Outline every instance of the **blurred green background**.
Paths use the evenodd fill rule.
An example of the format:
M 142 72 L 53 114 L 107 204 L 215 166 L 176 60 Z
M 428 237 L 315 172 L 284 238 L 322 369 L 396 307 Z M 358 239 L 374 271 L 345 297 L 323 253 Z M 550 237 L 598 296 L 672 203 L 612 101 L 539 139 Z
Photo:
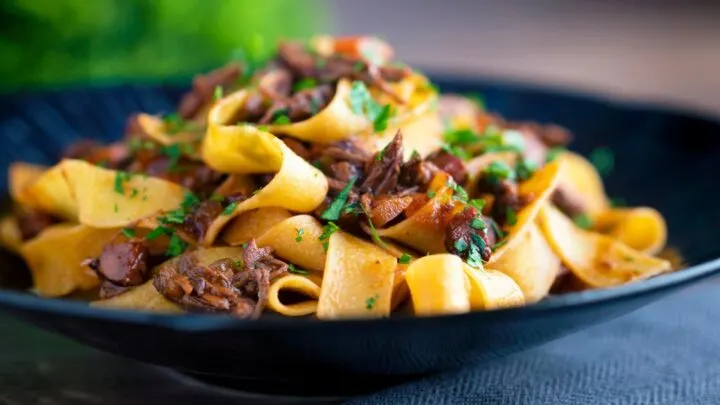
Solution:
M 295 37 L 302 38 L 321 32 L 328 26 L 325 0 L 0 0 L 0 92 L 21 88 L 53 87 L 99 81 L 134 79 L 180 79 L 218 65 L 229 59 L 234 49 L 243 47 L 252 38 L 263 38 L 267 50 L 279 38 Z

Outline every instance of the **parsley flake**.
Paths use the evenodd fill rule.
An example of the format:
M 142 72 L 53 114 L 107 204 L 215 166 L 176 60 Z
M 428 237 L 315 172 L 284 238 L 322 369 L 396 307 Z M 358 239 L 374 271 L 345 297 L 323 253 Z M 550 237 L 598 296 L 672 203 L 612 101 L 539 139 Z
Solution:
M 181 239 L 175 234 L 173 233 L 170 240 L 166 253 L 167 256 L 176 257 L 183 253 L 187 247 L 187 243 Z
M 302 241 L 304 233 L 304 229 L 302 228 L 295 228 L 296 232 L 297 236 L 296 235 L 295 241 L 299 243 L 300 242 Z
M 404 252 L 398 260 L 398 263 L 401 264 L 408 264 L 411 262 L 412 258 L 409 254 L 405 253 Z
M 290 118 L 286 115 L 283 114 L 278 116 L 273 120 L 273 124 L 278 125 L 286 125 L 291 123 L 291 122 Z
M 565 152 L 566 152 L 566 149 L 562 147 L 554 147 L 550 149 L 549 149 L 546 155 L 546 162 L 551 162 L 558 158 L 559 156 Z
M 449 130 L 445 132 L 443 136 L 445 141 L 446 142 L 451 145 L 463 145 L 472 144 L 481 140 L 480 135 L 469 129 L 458 129 L 454 130 Z
M 516 180 L 516 174 L 505 162 L 501 161 L 492 161 L 484 171 L 490 182 L 497 185 L 500 181 L 505 179 L 512 180 Z
M 584 214 L 580 214 L 573 217 L 574 222 L 579 228 L 587 230 L 591 228 L 592 226 L 592 221 L 588 215 Z
M 225 207 L 222 214 L 228 216 L 233 214 L 234 210 L 237 208 L 238 204 L 238 202 L 236 201 L 229 204 L 229 205 Z
M 315 88 L 318 85 L 317 81 L 316 79 L 307 77 L 309 78 L 304 78 L 294 84 L 292 88 L 293 92 L 298 92 L 304 90 Z
M 487 224 L 481 219 L 477 217 L 476 217 L 471 220 L 470 225 L 473 229 L 480 230 L 486 229 L 487 228 Z
M 513 226 L 517 224 L 517 215 L 516 211 L 512 208 L 507 206 L 506 211 L 506 223 L 511 226 Z
M 155 228 L 145 236 L 145 239 L 149 241 L 157 238 L 163 235 L 170 235 L 174 233 L 174 229 L 168 228 L 161 226 L 159 226 Z
M 375 295 L 368 298 L 367 298 L 365 302 L 367 311 L 368 310 L 373 310 L 379 298 L 379 294 L 375 294 Z
M 289 265 L 288 263 L 288 272 L 293 274 L 304 275 L 308 275 L 309 273 L 308 271 L 296 268 L 291 262 Z
M 119 207 L 117 203 L 114 203 L 114 208 L 113 208 L 115 213 L 118 213 L 119 211 Z
M 350 192 L 356 182 L 356 178 L 351 178 L 337 196 L 328 207 L 321 215 L 322 219 L 333 221 L 339 219 L 343 208 L 348 200 Z
M 387 128 L 388 120 L 393 114 L 392 106 L 388 104 L 380 106 L 373 98 L 364 82 L 360 81 L 354 81 L 351 86 L 349 97 L 350 107 L 354 114 L 359 115 L 365 115 L 373 124 L 374 131 L 379 132 L 383 131 Z
M 426 191 L 428 192 L 426 193 L 429 198 L 434 198 L 436 195 L 437 194 L 436 191 L 428 190 L 430 191 Z
M 136 232 L 132 229 L 128 228 L 125 228 L 121 230 L 121 231 L 124 236 L 129 239 L 133 238 L 136 236 Z
M 485 200 L 481 199 L 473 199 L 469 201 L 469 205 L 474 208 L 479 212 L 482 212 L 486 203 Z
M 132 176 L 131 174 L 126 172 L 118 171 L 116 174 L 114 181 L 114 190 L 119 194 L 124 195 L 125 191 L 124 187 L 124 183 L 128 181 Z
M 589 159 L 596 168 L 601 176 L 605 176 L 609 175 L 612 171 L 614 166 L 614 154 L 610 148 L 606 147 L 601 147 L 592 151 L 589 156 Z
M 329 239 L 332 234 L 336 232 L 341 229 L 333 222 L 329 222 L 323 227 L 323 231 L 318 239 L 323 242 L 323 247 L 324 251 L 327 251 L 329 246 Z
M 463 251 L 467 250 L 468 246 L 467 242 L 463 239 L 459 239 L 455 241 L 453 245 L 454 249 L 458 251 L 459 252 L 465 252 Z
M 218 85 L 214 89 L 213 98 L 214 96 L 214 101 L 217 101 L 223 98 L 223 87 Z

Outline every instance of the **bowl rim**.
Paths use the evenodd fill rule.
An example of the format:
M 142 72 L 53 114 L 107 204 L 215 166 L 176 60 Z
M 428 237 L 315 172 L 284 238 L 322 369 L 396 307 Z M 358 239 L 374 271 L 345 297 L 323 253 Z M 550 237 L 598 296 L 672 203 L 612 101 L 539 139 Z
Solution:
M 389 325 L 415 326 L 427 323 L 488 322 L 499 320 L 527 318 L 549 312 L 575 310 L 585 307 L 614 303 L 656 293 L 669 292 L 720 274 L 720 258 L 714 258 L 671 273 L 611 288 L 567 293 L 547 298 L 539 302 L 523 306 L 489 311 L 477 311 L 460 314 L 421 317 L 405 316 L 376 319 L 346 319 L 322 321 L 314 319 L 273 316 L 252 320 L 240 319 L 224 315 L 182 314 L 165 314 L 131 310 L 91 307 L 87 302 L 63 299 L 42 297 L 19 291 L 0 289 L 0 310 L 36 312 L 104 321 L 114 321 L 163 328 L 185 332 L 201 332 L 225 330 L 241 330 L 245 331 L 296 328 L 310 328 L 314 329 L 360 327 L 364 329 Z M 581 99 L 614 108 L 685 116 L 692 119 L 710 121 L 720 125 L 720 119 L 700 111 L 656 102 L 620 99 L 607 95 L 550 86 L 496 78 L 492 76 L 438 73 L 428 75 L 435 81 L 459 87 L 477 88 L 486 85 L 512 92 L 539 93 Z M 177 82 L 168 83 L 159 81 L 123 83 L 108 81 L 98 85 L 82 86 L 52 90 L 17 93 L 27 96 L 64 92 L 70 90 L 106 90 L 118 87 L 179 87 Z M 4 99 L 13 97 L 12 93 L 0 95 Z

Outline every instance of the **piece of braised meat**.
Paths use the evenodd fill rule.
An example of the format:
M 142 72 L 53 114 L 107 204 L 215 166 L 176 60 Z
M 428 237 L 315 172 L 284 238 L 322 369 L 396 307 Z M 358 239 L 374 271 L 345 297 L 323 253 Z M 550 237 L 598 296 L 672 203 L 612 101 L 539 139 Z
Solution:
M 464 210 L 454 215 L 447 224 L 445 235 L 445 246 L 448 252 L 459 256 L 466 260 L 470 257 L 472 252 L 475 250 L 479 253 L 483 261 L 488 261 L 492 253 L 492 247 L 496 242 L 496 237 L 490 225 L 491 219 L 484 217 L 473 207 L 466 207 Z

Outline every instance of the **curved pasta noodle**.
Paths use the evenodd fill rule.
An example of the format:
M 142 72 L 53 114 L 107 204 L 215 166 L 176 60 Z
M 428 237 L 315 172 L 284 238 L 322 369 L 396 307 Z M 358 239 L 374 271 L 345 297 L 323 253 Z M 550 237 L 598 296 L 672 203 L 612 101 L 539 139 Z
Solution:
M 4 247 L 14 253 L 19 253 L 23 243 L 22 236 L 17 220 L 13 217 L 0 218 L 0 246 Z
M 177 313 L 182 313 L 183 311 L 179 306 L 168 300 L 158 292 L 151 280 L 143 284 L 119 295 L 108 299 L 95 301 L 91 302 L 90 305 L 95 307 L 111 309 L 128 309 L 172 314 Z
M 220 101 L 210 112 L 209 127 L 203 146 L 203 157 L 209 166 L 221 172 L 245 174 L 252 173 L 275 173 L 274 179 L 248 199 L 238 204 L 229 215 L 221 215 L 213 221 L 206 234 L 204 245 L 210 245 L 225 225 L 240 214 L 253 209 L 265 207 L 279 207 L 294 212 L 309 212 L 316 208 L 324 199 L 328 189 L 327 179 L 320 171 L 298 156 L 281 141 L 271 134 L 248 125 L 242 126 L 225 125 L 237 100 L 230 97 Z M 288 194 L 292 194 L 292 198 L 288 198 Z
M 291 213 L 284 208 L 266 207 L 245 212 L 236 217 L 224 230 L 222 234 L 222 239 L 231 246 L 236 246 L 249 241 L 252 239 L 258 238 L 275 225 L 287 219 L 293 217 Z
M 36 291 L 41 295 L 53 297 L 65 295 L 76 290 L 86 290 L 94 287 L 98 284 L 98 280 L 92 270 L 82 264 L 85 259 L 99 256 L 104 246 L 116 236 L 118 229 L 98 229 L 83 225 L 59 224 L 47 228 L 39 235 L 22 246 L 21 252 L 32 274 Z
M 529 179 L 519 184 L 519 194 L 524 195 L 534 195 L 534 200 L 517 214 L 517 222 L 509 231 L 506 237 L 507 242 L 493 253 L 486 267 L 503 272 L 513 278 L 522 289 L 526 302 L 535 302 L 544 297 L 552 285 L 559 269 L 559 261 L 535 224 L 535 220 L 542 206 L 546 204 L 550 196 L 556 187 L 563 168 L 561 161 L 557 160 L 548 164 L 538 171 Z
M 168 125 L 162 118 L 149 114 L 141 113 L 136 116 L 137 123 L 141 130 L 142 134 L 161 145 L 167 146 L 174 144 L 187 144 L 192 145 L 202 140 L 204 133 L 201 131 L 194 132 L 190 131 L 182 131 L 168 135 Z
M 278 279 L 271 284 L 268 294 L 268 307 L 272 310 L 286 316 L 300 316 L 311 315 L 317 311 L 318 303 L 317 301 L 320 295 L 320 286 L 308 278 L 301 276 L 291 274 Z M 310 299 L 302 302 L 290 304 L 283 303 L 280 296 L 280 291 L 291 291 L 305 296 Z
M 137 175 L 130 175 L 115 171 L 102 168 L 80 160 L 64 160 L 60 165 L 76 202 L 78 211 L 78 222 L 98 228 L 107 228 L 120 227 L 162 211 L 171 210 L 177 208 L 183 200 L 187 190 L 176 184 L 162 179 Z
M 664 218 L 657 210 L 647 207 L 614 209 L 597 214 L 593 220 L 593 228 L 616 239 L 632 248 L 647 254 L 656 254 L 664 248 L 667 238 L 667 227 Z
M 671 270 L 671 266 L 668 261 L 643 254 L 608 236 L 583 230 L 578 227 L 568 218 L 552 205 L 546 205 L 541 211 L 539 218 L 541 227 L 552 247 L 563 262 L 576 276 L 589 286 L 597 288 L 612 287 L 632 281 L 648 278 L 662 273 Z
M 397 259 L 375 245 L 340 231 L 330 235 L 329 243 L 317 311 L 318 318 L 325 319 L 356 317 L 372 318 L 389 316 L 391 308 L 391 303 Z
M 413 305 L 415 315 L 422 316 L 463 313 L 470 311 L 469 284 L 464 272 L 462 259 L 456 255 L 448 254 L 436 254 L 423 257 L 415 261 L 409 266 L 405 275 Z
M 10 185 L 13 198 L 22 205 L 40 210 L 73 221 L 77 221 L 78 215 L 78 206 L 67 181 L 64 170 L 65 160 L 59 164 L 44 170 L 39 166 L 27 165 L 15 165 L 11 168 L 10 177 Z
M 601 178 L 595 167 L 585 158 L 575 153 L 567 151 L 561 154 L 557 159 L 562 161 L 566 167 L 561 176 L 559 186 L 563 192 L 571 195 L 573 200 L 580 202 L 585 212 L 589 217 L 593 218 L 600 213 L 609 210 L 610 205 L 606 196 Z
M 502 272 L 490 269 L 476 269 L 464 263 L 463 268 L 469 282 L 469 296 L 470 306 L 472 310 L 488 310 L 520 306 L 525 305 L 525 298 L 521 289 L 513 279 Z

